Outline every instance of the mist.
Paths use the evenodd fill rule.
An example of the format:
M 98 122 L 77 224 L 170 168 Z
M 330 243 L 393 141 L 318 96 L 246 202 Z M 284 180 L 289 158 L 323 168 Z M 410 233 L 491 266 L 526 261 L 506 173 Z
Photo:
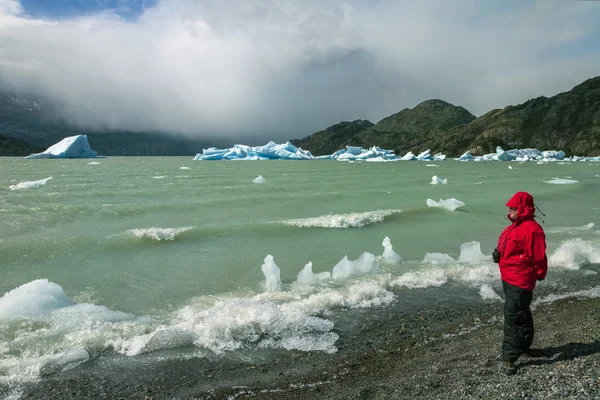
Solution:
M 476 115 L 542 95 L 553 96 L 599 73 L 600 57 L 596 44 L 600 38 L 600 5 L 595 2 L 504 2 L 500 5 L 477 1 L 383 1 L 335 0 L 325 1 L 257 0 L 240 2 L 231 0 L 163 0 L 150 5 L 133 18 L 125 18 L 115 10 L 61 19 L 34 17 L 16 0 L 0 0 L 0 89 L 46 96 L 62 104 L 62 117 L 74 126 L 95 130 L 161 131 L 190 137 L 253 142 L 304 137 L 343 120 L 368 119 L 372 122 L 431 98 L 439 98 L 464 107 Z

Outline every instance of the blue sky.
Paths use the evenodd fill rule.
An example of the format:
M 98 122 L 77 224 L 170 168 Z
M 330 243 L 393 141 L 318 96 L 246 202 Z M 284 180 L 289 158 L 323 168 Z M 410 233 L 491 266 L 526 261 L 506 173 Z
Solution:
M 367 119 L 374 122 L 403 109 L 435 97 L 466 108 L 475 115 L 540 96 L 551 96 L 567 90 L 589 78 L 600 75 L 600 1 L 518 0 L 497 2 L 485 0 L 47 0 L 0 0 L 0 88 L 44 95 L 64 104 L 64 118 L 76 125 L 88 128 L 171 132 L 196 136 L 216 135 L 238 141 L 253 137 L 253 142 L 303 137 L 344 120 Z
M 37 18 L 64 19 L 106 11 L 114 12 L 124 18 L 129 20 L 137 18 L 143 11 L 143 10 L 156 4 L 157 0 L 21 0 L 21 4 L 25 12 L 32 17 Z

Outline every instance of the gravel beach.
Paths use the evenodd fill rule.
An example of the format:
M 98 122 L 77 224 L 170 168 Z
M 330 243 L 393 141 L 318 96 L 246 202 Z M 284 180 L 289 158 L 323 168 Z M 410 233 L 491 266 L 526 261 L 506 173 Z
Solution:
M 500 369 L 499 347 L 502 335 L 502 303 L 496 302 L 478 310 L 461 309 L 461 317 L 436 329 L 434 322 L 439 319 L 435 314 L 445 310 L 430 311 L 410 318 L 394 318 L 392 314 L 386 321 L 373 322 L 359 337 L 342 339 L 336 354 L 282 352 L 276 357 L 265 358 L 264 362 L 236 360 L 214 362 L 206 359 L 172 360 L 137 367 L 135 375 L 127 370 L 96 364 L 94 369 L 84 366 L 46 377 L 22 391 L 21 399 L 79 399 L 84 398 L 129 399 L 236 399 L 250 398 L 271 399 L 535 399 L 600 399 L 600 298 L 587 299 L 568 299 L 538 306 L 534 311 L 536 330 L 534 346 L 538 351 L 530 356 L 522 356 L 518 362 L 519 370 L 516 376 L 505 376 Z

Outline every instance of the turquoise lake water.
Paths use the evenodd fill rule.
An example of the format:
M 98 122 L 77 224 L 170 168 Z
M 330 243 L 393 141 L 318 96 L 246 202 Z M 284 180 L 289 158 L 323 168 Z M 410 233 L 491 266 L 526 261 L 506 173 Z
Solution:
M 399 292 L 437 286 L 440 296 L 426 301 L 443 301 L 444 286 L 451 283 L 479 290 L 481 301 L 500 301 L 499 274 L 490 256 L 501 230 L 507 225 L 505 202 L 517 191 L 529 191 L 545 215 L 550 270 L 540 302 L 571 295 L 600 295 L 592 265 L 600 263 L 599 217 L 600 213 L 600 163 L 432 162 L 349 163 L 329 161 L 251 161 L 209 162 L 180 157 L 113 157 L 104 159 L 32 160 L 0 157 L 0 275 L 0 382 L 13 384 L 37 378 L 41 367 L 49 363 L 71 368 L 109 349 L 129 357 L 181 347 L 199 357 L 255 347 L 335 352 L 337 336 L 332 310 L 385 307 L 395 301 Z M 427 206 L 427 200 L 458 200 L 465 205 L 453 210 Z M 381 244 L 386 236 L 403 263 L 394 262 Z M 431 184 L 433 175 L 447 180 L 447 184 Z M 310 261 L 313 269 L 297 276 Z M 30 188 L 9 188 L 20 183 Z M 261 175 L 265 183 L 252 182 Z

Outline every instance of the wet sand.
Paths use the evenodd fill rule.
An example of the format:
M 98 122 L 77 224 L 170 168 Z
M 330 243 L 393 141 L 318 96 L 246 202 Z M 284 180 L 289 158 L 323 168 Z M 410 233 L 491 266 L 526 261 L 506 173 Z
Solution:
M 600 299 L 568 299 L 540 306 L 533 311 L 536 328 L 534 346 L 540 354 L 520 357 L 517 376 L 505 376 L 500 369 L 499 349 L 502 336 L 502 304 L 497 302 L 475 309 L 465 308 L 448 317 L 448 309 L 439 309 L 397 319 L 391 308 L 387 317 L 378 314 L 358 337 L 341 336 L 338 353 L 331 354 L 282 351 L 261 361 L 230 360 L 225 362 L 205 359 L 173 360 L 137 365 L 135 375 L 125 366 L 117 368 L 99 361 L 47 377 L 23 390 L 22 398 L 33 399 L 242 399 L 246 398 L 267 399 L 466 399 L 600 399 Z

